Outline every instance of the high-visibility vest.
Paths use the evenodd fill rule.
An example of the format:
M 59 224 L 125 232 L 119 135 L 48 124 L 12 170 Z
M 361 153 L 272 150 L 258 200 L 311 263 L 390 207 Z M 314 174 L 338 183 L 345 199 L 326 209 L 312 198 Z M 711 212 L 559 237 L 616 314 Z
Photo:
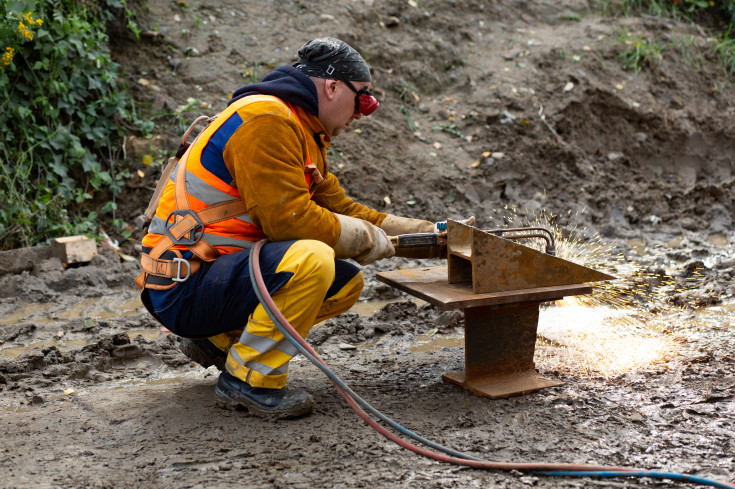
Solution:
M 221 255 L 249 248 L 256 242 L 266 237 L 262 230 L 252 223 L 237 188 L 233 186 L 235 180 L 221 159 L 205 166 L 202 162 L 202 153 L 210 142 L 220 145 L 218 150 L 223 151 L 227 140 L 212 141 L 213 136 L 224 126 L 230 125 L 233 133 L 242 122 L 236 112 L 249 104 L 264 101 L 273 101 L 286 104 L 277 97 L 265 95 L 251 95 L 243 98 L 233 103 L 207 126 L 185 152 L 165 186 L 143 242 L 144 252 L 141 257 L 141 264 L 144 271 L 135 282 L 142 288 L 167 289 L 184 280 L 199 268 L 199 260 L 212 261 Z M 306 189 L 310 188 L 312 180 L 318 181 L 321 175 L 311 163 L 307 148 L 307 159 L 305 167 Z M 195 256 L 195 260 L 185 260 L 180 252 L 190 250 Z M 288 103 L 302 130 L 306 133 L 293 107 Z

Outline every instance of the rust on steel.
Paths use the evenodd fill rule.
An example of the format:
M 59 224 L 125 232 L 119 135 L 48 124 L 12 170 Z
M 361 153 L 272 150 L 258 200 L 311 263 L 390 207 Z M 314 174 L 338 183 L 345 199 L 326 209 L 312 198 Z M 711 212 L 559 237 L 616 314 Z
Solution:
M 535 370 L 534 355 L 540 305 L 544 302 L 558 300 L 565 297 L 592 293 L 593 287 L 587 283 L 613 279 L 611 276 L 535 250 L 482 230 L 449 220 L 447 234 L 448 260 L 447 266 L 378 272 L 377 279 L 426 301 L 442 309 L 463 309 L 465 334 L 465 370 L 443 375 L 445 381 L 456 384 L 479 396 L 501 398 L 533 392 L 544 388 L 561 385 L 559 380 L 542 378 Z
M 612 276 L 536 250 L 488 232 L 448 219 L 447 240 L 447 248 L 449 276 L 449 284 L 471 282 L 473 292 L 477 294 L 490 292 L 513 291 L 553 286 L 576 284 L 612 280 Z

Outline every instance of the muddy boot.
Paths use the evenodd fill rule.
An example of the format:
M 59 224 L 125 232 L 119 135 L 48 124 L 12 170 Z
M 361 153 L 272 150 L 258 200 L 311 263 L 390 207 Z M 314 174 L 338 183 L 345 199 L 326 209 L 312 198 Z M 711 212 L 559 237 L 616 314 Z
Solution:
M 220 350 L 212 343 L 206 339 L 192 340 L 194 339 L 183 338 L 180 344 L 180 349 L 186 356 L 203 367 L 207 368 L 213 365 L 223 372 L 227 356 L 227 353 Z
M 314 401 L 310 394 L 302 390 L 285 388 L 281 389 L 255 388 L 228 373 L 223 371 L 215 388 L 215 401 L 218 406 L 228 409 L 233 410 L 239 407 L 247 409 L 250 414 L 260 417 L 287 418 L 293 418 L 312 413 L 314 406 Z

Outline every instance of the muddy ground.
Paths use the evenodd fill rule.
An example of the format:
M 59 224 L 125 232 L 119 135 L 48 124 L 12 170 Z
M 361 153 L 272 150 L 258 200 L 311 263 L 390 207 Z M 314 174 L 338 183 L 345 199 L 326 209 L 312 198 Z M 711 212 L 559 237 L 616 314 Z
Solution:
M 482 228 L 540 221 L 557 229 L 581 262 L 603 262 L 619 279 L 584 301 L 546 305 L 541 315 L 535 361 L 538 372 L 564 385 L 501 401 L 479 398 L 441 380 L 442 374 L 463 369 L 462 313 L 440 311 L 375 281 L 375 272 L 442 263 L 394 259 L 365 267 L 367 285 L 358 308 L 313 329 L 308 339 L 347 383 L 384 413 L 427 438 L 493 461 L 593 463 L 670 471 L 735 482 L 735 284 L 733 169 L 735 162 L 735 107 L 732 87 L 706 51 L 706 28 L 653 17 L 615 18 L 598 16 L 585 2 L 348 0 L 235 2 L 206 0 L 139 4 L 140 41 L 111 25 L 115 55 L 140 106 L 162 122 L 170 112 L 215 114 L 234 90 L 286 62 L 307 39 L 328 35 L 344 39 L 361 51 L 372 65 L 381 109 L 335 141 L 329 165 L 353 198 L 387 212 L 437 220 L 475 215 Z M 134 232 L 132 240 L 113 234 L 89 265 L 65 267 L 55 258 L 0 270 L 0 425 L 5 441 L 0 450 L 0 487 L 377 487 L 674 487 L 672 482 L 555 478 L 467 469 L 423 459 L 382 439 L 353 414 L 321 373 L 303 358 L 294 359 L 290 383 L 313 393 L 318 406 L 310 418 L 269 422 L 215 407 L 213 393 L 218 371 L 193 365 L 179 351 L 176 337 L 161 332 L 139 303 L 135 287 L 138 224 L 163 161 L 181 135 L 162 126 L 151 140 L 130 135 L 125 157 L 134 167 L 119 211 Z M 641 62 L 639 71 L 622 69 L 619 53 L 639 35 L 665 45 L 659 62 Z M 144 165 L 145 155 L 154 156 L 155 165 Z

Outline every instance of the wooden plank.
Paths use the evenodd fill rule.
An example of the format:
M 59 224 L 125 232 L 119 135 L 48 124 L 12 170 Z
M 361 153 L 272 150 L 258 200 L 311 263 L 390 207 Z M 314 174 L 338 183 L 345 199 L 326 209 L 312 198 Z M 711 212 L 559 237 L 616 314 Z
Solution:
M 68 237 L 58 238 L 51 240 L 51 246 L 52 254 L 57 257 L 65 264 L 85 263 L 91 261 L 93 257 L 97 254 L 96 243 L 94 239 L 83 236 L 70 236 Z
M 477 294 L 473 293 L 471 282 L 448 284 L 448 270 L 446 266 L 379 272 L 375 277 L 380 281 L 428 302 L 444 310 L 473 307 L 501 305 L 524 302 L 542 302 L 558 300 L 568 296 L 590 294 L 594 288 L 589 284 L 576 284 Z

